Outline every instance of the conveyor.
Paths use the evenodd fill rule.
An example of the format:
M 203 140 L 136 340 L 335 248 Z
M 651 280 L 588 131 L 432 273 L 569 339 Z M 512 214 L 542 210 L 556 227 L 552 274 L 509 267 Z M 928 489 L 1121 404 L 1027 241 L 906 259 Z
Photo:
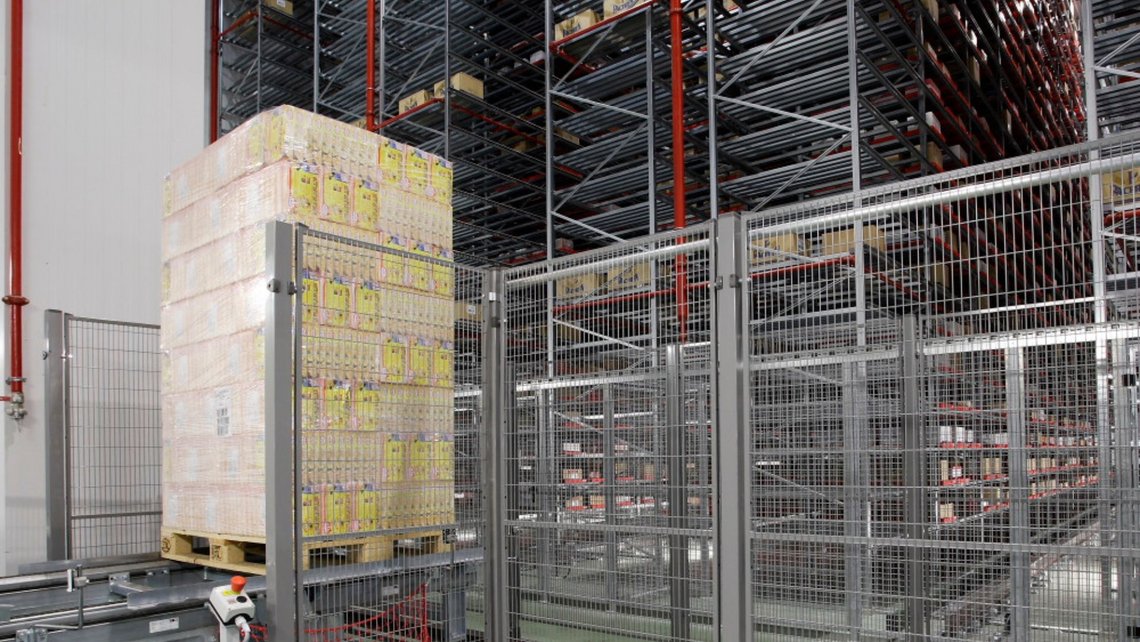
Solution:
M 21 642 L 115 641 L 130 642 L 137 640 L 219 641 L 218 620 L 206 605 L 214 588 L 231 584 L 231 573 L 166 561 L 152 555 L 41 563 L 20 567 L 20 575 L 0 579 L 0 639 Z M 363 596 L 382 596 L 392 604 L 426 583 L 432 591 L 439 591 L 440 598 L 429 602 L 434 639 L 456 642 L 467 639 L 465 590 L 473 584 L 483 549 L 465 549 L 453 552 L 399 558 L 382 562 L 328 567 L 306 571 L 303 579 L 310 608 L 305 614 L 306 626 L 313 622 L 324 628 L 334 623 L 327 614 L 376 609 L 385 605 L 361 602 Z M 256 607 L 255 623 L 265 617 L 265 577 L 249 577 L 245 589 Z

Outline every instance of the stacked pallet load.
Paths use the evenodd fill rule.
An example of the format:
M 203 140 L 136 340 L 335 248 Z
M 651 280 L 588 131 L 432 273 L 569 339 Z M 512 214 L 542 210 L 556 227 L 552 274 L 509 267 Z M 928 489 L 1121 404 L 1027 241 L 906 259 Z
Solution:
M 302 527 L 307 549 L 318 550 L 322 541 L 391 536 L 398 531 L 453 524 L 453 270 L 451 266 L 451 166 L 447 161 L 350 125 L 283 106 L 249 120 L 168 176 L 165 198 L 162 345 L 165 357 L 163 377 L 163 551 L 167 557 L 248 571 L 249 551 L 265 543 L 265 494 L 289 489 L 266 489 L 265 432 L 266 373 L 264 342 L 267 308 L 266 226 L 272 220 L 303 224 L 315 232 L 302 237 L 301 449 Z M 211 542 L 210 559 L 204 559 L 192 548 L 197 537 Z

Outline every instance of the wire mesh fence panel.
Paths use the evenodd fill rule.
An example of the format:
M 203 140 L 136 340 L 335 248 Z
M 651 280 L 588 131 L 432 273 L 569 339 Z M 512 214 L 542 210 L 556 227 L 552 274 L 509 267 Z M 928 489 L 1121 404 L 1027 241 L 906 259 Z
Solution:
M 1137 165 L 1136 136 L 1038 154 L 806 205 L 779 208 L 748 217 L 752 413 L 753 615 L 761 638 L 767 635 L 885 636 L 890 639 L 1065 640 L 1132 635 L 1135 629 L 1132 490 L 1135 486 L 1135 308 L 1132 166 Z
M 301 501 L 295 512 L 301 535 L 299 569 L 308 586 L 304 628 L 309 640 L 366 639 L 464 640 L 467 636 L 466 591 L 477 582 L 483 520 L 478 472 L 480 438 L 479 391 L 481 374 L 480 317 L 481 272 L 428 255 L 411 253 L 302 230 L 296 263 L 302 288 L 298 308 L 300 349 L 295 393 L 300 400 L 298 471 Z
M 157 326 L 76 317 L 64 314 L 65 349 L 63 354 L 64 412 L 66 419 L 66 474 L 67 558 L 76 559 L 152 553 L 158 551 L 161 516 L 161 479 L 162 453 L 159 388 L 161 359 Z
M 506 455 L 508 548 L 513 551 L 508 572 L 511 628 L 520 639 L 712 639 L 712 535 L 710 515 L 710 276 L 708 228 L 703 227 L 644 239 L 550 263 L 510 270 L 506 276 L 504 350 L 511 375 Z

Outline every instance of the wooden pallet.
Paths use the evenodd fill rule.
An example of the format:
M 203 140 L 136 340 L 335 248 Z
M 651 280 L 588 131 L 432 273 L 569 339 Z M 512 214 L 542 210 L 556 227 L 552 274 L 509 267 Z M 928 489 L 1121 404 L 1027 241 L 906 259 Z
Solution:
M 452 544 L 445 542 L 443 530 L 426 530 L 391 533 L 303 543 L 302 569 L 383 561 L 400 557 L 450 552 Z M 247 574 L 265 575 L 265 539 L 254 537 L 234 537 L 209 533 L 162 530 L 160 554 L 167 559 Z

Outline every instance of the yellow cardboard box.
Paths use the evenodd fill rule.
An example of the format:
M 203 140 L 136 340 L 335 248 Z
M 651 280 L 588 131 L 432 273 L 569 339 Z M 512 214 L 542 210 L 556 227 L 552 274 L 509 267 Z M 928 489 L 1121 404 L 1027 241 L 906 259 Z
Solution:
M 651 0 L 605 0 L 603 15 L 605 19 L 609 19 L 615 15 L 645 4 L 649 4 Z
M 276 10 L 291 17 L 294 15 L 294 8 L 292 0 L 263 0 L 263 5 Z
M 838 254 L 848 254 L 855 251 L 855 231 L 854 227 L 828 232 L 821 236 L 819 254 L 823 256 Z M 864 245 L 875 249 L 881 252 L 886 250 L 885 234 L 874 225 L 864 225 Z
M 648 262 L 641 262 L 610 270 L 607 274 L 607 289 L 611 291 L 627 290 L 647 287 L 652 284 L 652 265 Z
M 565 299 L 587 297 L 601 293 L 602 275 L 595 273 L 586 273 L 557 279 L 555 297 Z
M 787 261 L 792 259 L 785 254 L 803 255 L 803 250 L 801 237 L 796 232 L 758 237 L 752 241 L 751 261 L 752 265 L 757 265 Z
M 469 74 L 462 72 L 452 75 L 450 86 L 454 89 L 474 96 L 480 98 L 484 98 L 484 82 Z M 436 98 L 444 98 L 445 82 L 441 80 L 434 85 L 433 90 L 433 96 Z
M 398 106 L 399 113 L 404 113 L 422 105 L 433 99 L 432 93 L 428 90 L 424 89 L 412 93 L 406 96 L 399 101 Z
M 596 24 L 599 20 L 597 13 L 592 10 L 585 10 L 568 19 L 558 23 L 555 27 L 555 40 L 562 40 L 578 32 L 588 28 Z

